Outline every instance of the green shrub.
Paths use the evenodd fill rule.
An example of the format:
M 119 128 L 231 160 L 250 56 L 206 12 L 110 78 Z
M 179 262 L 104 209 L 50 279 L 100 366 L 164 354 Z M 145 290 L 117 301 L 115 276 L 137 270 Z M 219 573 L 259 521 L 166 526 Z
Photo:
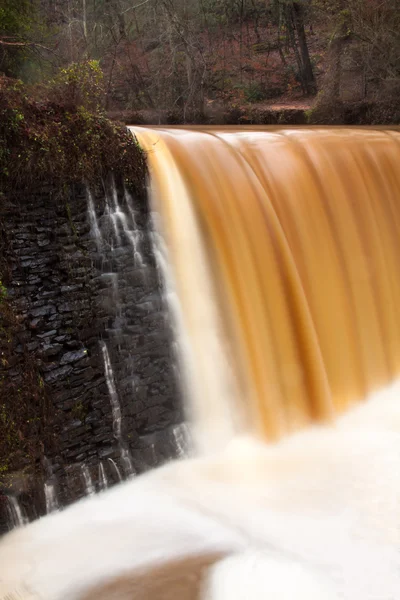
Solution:
M 101 111 L 104 106 L 105 93 L 104 82 L 104 76 L 98 61 L 93 60 L 76 63 L 73 63 L 67 67 L 60 70 L 57 76 L 52 80 L 47 88 L 47 92 L 51 101 L 68 107 L 82 107 L 94 112 Z

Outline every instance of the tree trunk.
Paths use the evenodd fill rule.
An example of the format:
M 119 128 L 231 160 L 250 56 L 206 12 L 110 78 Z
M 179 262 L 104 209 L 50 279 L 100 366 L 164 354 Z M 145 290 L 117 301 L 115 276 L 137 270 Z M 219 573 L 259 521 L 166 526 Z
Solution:
M 306 93 L 311 94 L 316 94 L 316 83 L 310 58 L 304 24 L 304 7 L 299 2 L 295 1 L 292 6 L 293 21 L 295 26 L 298 40 L 301 59 L 302 69 L 301 77 L 303 82 Z
M 296 29 L 295 26 L 293 10 L 293 5 L 290 3 L 285 6 L 285 19 L 286 23 L 287 33 L 288 48 L 292 48 L 295 56 L 298 68 L 298 72 L 302 88 L 304 93 L 308 93 L 307 88 L 306 82 L 304 80 L 303 65 L 301 55 L 299 51 L 295 34 Z

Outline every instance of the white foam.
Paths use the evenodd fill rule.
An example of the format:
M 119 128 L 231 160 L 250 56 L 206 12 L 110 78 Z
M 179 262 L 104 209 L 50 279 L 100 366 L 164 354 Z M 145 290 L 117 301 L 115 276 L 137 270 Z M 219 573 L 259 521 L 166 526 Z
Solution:
M 220 550 L 239 556 L 261 552 L 266 571 L 276 573 L 272 579 L 262 575 L 262 566 L 256 561 L 256 579 L 251 583 L 247 559 L 243 563 L 243 582 L 235 598 L 244 598 L 246 583 L 255 594 L 260 584 L 263 598 L 286 599 L 294 591 L 289 579 L 291 571 L 306 579 L 296 598 L 316 597 L 318 585 L 322 586 L 321 598 L 339 597 L 343 600 L 387 600 L 400 597 L 400 429 L 400 404 L 397 400 L 398 382 L 374 395 L 363 405 L 340 419 L 337 426 L 309 429 L 270 447 L 251 439 L 237 439 L 224 450 L 207 457 L 182 459 L 130 481 L 7 535 L 0 542 L 0 599 L 14 590 L 27 589 L 43 600 L 77 600 L 85 589 L 132 568 L 152 565 L 181 555 Z M 240 571 L 234 559 L 226 562 L 211 580 L 216 600 L 221 600 L 220 581 L 224 591 L 235 589 Z

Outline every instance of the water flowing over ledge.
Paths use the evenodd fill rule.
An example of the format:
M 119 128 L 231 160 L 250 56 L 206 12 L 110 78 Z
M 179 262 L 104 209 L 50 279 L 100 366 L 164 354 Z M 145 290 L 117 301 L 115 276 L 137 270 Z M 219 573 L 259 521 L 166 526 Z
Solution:
M 400 194 L 400 135 L 398 131 L 350 129 L 277 129 L 260 131 L 255 128 L 131 128 L 148 155 L 152 200 L 160 212 L 181 314 L 178 340 L 184 340 L 185 371 L 190 400 L 188 409 L 203 449 L 215 448 L 238 432 L 252 431 L 273 440 L 316 421 L 329 420 L 398 376 L 400 369 L 399 303 L 400 299 L 400 255 L 398 198 Z
M 186 391 L 191 432 L 202 456 L 175 462 L 104 492 L 109 478 L 126 479 L 124 452 L 131 449 L 128 406 L 117 374 L 118 362 L 135 332 L 121 303 L 127 291 L 118 261 L 126 234 L 117 201 L 108 212 L 92 217 L 92 234 L 98 230 L 97 257 L 104 271 L 98 276 L 106 285 L 107 320 L 96 345 L 104 372 L 108 425 L 114 439 L 113 452 L 90 464 L 90 455 L 77 465 L 87 498 L 64 511 L 14 532 L 0 544 L 0 561 L 7 575 L 0 576 L 0 596 L 18 595 L 28 585 L 44 600 L 91 600 L 140 589 L 143 598 L 153 598 L 154 584 L 173 598 L 174 560 L 183 558 L 176 577 L 179 586 L 186 575 L 199 586 L 198 598 L 217 600 L 249 596 L 357 600 L 398 598 L 400 588 L 399 547 L 400 539 L 399 516 L 400 463 L 399 444 L 400 295 L 399 134 L 380 131 L 305 130 L 264 132 L 139 130 L 138 135 L 149 150 L 153 211 L 151 233 L 164 294 L 157 300 L 168 305 L 174 317 L 175 345 L 169 350 L 184 371 L 181 384 Z M 206 587 L 188 568 L 187 557 L 219 553 Z M 175 456 L 185 457 L 186 424 L 172 426 Z M 137 361 L 126 362 L 125 391 L 137 386 Z M 129 264 L 142 264 L 132 253 L 139 252 L 136 238 L 125 253 Z M 146 434 L 148 454 L 156 459 L 155 437 Z M 10 498 L 16 521 L 23 519 L 23 509 Z M 309 427 L 316 422 L 334 419 L 335 427 Z M 112 231 L 111 243 L 104 244 L 104 227 Z M 53 483 L 53 465 L 48 466 L 47 486 Z M 139 309 L 153 302 L 140 296 Z

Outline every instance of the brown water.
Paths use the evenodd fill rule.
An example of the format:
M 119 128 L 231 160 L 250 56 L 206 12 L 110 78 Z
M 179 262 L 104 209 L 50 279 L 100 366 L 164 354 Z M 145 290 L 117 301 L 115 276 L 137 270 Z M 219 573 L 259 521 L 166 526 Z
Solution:
M 184 343 L 191 410 L 204 447 L 215 447 L 237 431 L 252 431 L 272 440 L 316 421 L 329 420 L 398 376 L 400 369 L 400 132 L 380 129 L 243 129 L 233 128 L 153 129 L 131 128 L 148 153 L 153 200 L 161 216 L 181 312 L 180 331 Z

